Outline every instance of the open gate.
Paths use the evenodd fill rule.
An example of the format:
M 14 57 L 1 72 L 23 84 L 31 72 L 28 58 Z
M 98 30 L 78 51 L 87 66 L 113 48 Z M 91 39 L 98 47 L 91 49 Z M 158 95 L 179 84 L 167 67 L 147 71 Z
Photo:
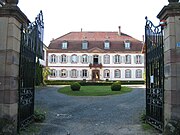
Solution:
M 31 23 L 27 26 L 28 25 L 22 25 L 21 36 L 20 57 L 19 76 L 19 96 L 18 115 L 18 130 L 25 127 L 33 121 L 34 108 L 34 104 L 35 76 L 35 71 L 36 59 L 38 58 L 42 58 L 43 56 L 43 33 L 44 27 L 42 10 L 39 15 L 36 18 L 35 22 Z
M 164 123 L 164 53 L 163 34 L 163 26 L 159 25 L 158 26 L 154 26 L 152 22 L 147 19 L 147 17 L 146 16 L 145 35 L 146 55 L 146 114 L 147 122 L 153 126 L 161 131 L 163 131 Z

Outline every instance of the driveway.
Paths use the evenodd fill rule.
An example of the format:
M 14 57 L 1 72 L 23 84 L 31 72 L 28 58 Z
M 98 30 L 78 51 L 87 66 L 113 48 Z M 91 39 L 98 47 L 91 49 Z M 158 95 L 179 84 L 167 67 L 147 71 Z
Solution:
M 153 131 L 143 131 L 141 127 L 140 116 L 143 112 L 145 108 L 145 92 L 144 88 L 140 87 L 135 87 L 132 92 L 120 95 L 107 96 L 99 97 L 79 97 L 69 96 L 61 94 L 56 91 L 62 86 L 50 86 L 37 91 L 36 92 L 35 96 L 36 107 L 41 108 L 47 112 L 46 120 L 42 124 L 42 128 L 39 135 L 68 135 L 66 134 L 73 135 L 154 135 L 158 134 Z

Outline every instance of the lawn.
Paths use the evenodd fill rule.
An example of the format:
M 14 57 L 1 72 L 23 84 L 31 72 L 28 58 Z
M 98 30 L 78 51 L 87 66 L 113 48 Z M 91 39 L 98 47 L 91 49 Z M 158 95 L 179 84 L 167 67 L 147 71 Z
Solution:
M 121 88 L 121 91 L 113 91 L 111 90 L 111 86 L 81 86 L 81 87 L 80 91 L 72 91 L 70 87 L 71 86 L 68 86 L 64 87 L 58 90 L 59 93 L 62 93 L 67 95 L 76 96 L 103 96 L 112 95 L 121 94 L 129 92 L 133 91 L 132 90 L 132 88 L 124 87 Z

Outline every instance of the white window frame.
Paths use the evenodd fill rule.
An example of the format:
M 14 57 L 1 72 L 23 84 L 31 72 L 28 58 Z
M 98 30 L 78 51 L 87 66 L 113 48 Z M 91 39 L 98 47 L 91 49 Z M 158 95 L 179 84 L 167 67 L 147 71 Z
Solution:
M 142 56 L 140 55 L 136 55 L 135 58 L 135 63 L 138 64 L 142 64 Z
M 54 54 L 53 53 L 50 57 L 50 62 L 52 63 L 56 63 L 56 55 Z
M 62 56 L 61 54 L 61 63 L 67 63 L 67 55 L 63 54 Z
M 67 77 L 67 70 L 66 69 L 62 69 L 60 73 L 60 77 L 65 78 Z
M 71 78 L 77 78 L 77 70 L 76 69 L 72 69 L 71 72 Z
M 71 57 L 71 63 L 77 63 L 78 61 L 78 56 L 75 54 L 74 53 Z
M 82 63 L 88 63 L 88 55 L 84 54 L 83 56 L 82 54 Z
M 117 69 L 115 70 L 114 71 L 114 78 L 121 78 L 121 70 Z
M 104 64 L 110 64 L 110 55 L 106 55 L 108 54 L 104 55 Z
M 88 49 L 88 42 L 87 41 L 83 41 L 82 44 L 82 49 Z
M 56 77 L 57 75 L 57 71 L 54 69 L 49 70 L 51 71 L 50 76 L 51 77 Z
M 131 78 L 131 70 L 130 69 L 126 69 L 125 72 L 125 78 Z
M 121 56 L 119 55 L 115 55 L 114 58 L 114 63 L 116 64 L 120 64 L 121 62 Z
M 106 69 L 104 71 L 104 78 L 110 78 L 110 70 Z
M 125 49 L 131 49 L 131 45 L 130 41 L 125 41 L 124 44 L 125 45 Z
M 62 49 L 67 49 L 68 44 L 67 41 L 63 41 L 65 42 L 62 42 Z
M 104 44 L 104 49 L 110 49 L 110 42 L 109 41 L 105 41 Z
M 136 72 L 136 78 L 142 78 L 142 70 L 141 69 L 137 69 Z
M 131 64 L 131 55 L 125 55 L 125 64 Z
M 84 69 L 82 71 L 82 78 L 87 78 L 88 76 L 88 70 Z

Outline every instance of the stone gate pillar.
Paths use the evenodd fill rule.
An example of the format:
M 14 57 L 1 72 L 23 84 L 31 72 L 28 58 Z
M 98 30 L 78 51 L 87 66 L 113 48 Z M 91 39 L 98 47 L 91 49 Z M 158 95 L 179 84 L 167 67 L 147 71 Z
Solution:
M 164 96 L 165 102 L 164 107 L 164 114 L 165 126 L 170 120 L 174 120 L 180 119 L 180 3 L 178 3 L 178 0 L 169 0 L 169 5 L 165 6 L 160 12 L 157 17 L 162 21 L 166 22 L 164 29 L 164 63 L 165 85 L 164 87 L 165 91 Z
M 6 4 L 4 6 L 0 7 L 0 119 L 2 123 L 2 119 L 10 120 L 10 124 L 12 124 L 10 128 L 4 127 L 6 129 L 10 130 L 9 133 L 16 134 L 17 129 L 18 102 L 19 98 L 18 97 L 18 89 L 19 67 L 20 46 L 21 34 L 21 27 L 22 23 L 28 23 L 29 21 L 22 11 L 17 7 L 18 1 L 19 0 L 5 0 Z M 0 124 L 1 128 L 6 125 L 4 125 Z

